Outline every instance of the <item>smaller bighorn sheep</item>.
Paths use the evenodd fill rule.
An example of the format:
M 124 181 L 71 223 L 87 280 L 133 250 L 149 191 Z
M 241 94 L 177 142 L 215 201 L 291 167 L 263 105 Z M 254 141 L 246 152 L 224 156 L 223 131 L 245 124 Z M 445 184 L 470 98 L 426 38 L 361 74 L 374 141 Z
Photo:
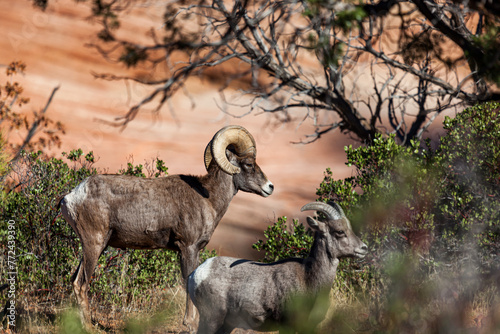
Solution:
M 87 295 L 90 281 L 99 257 L 108 245 L 117 248 L 151 249 L 164 248 L 180 252 L 182 274 L 184 281 L 199 263 L 199 252 L 209 241 L 220 220 L 224 215 L 232 199 L 239 190 L 266 197 L 272 194 L 274 187 L 256 163 L 256 147 L 254 139 L 248 131 L 240 126 L 227 126 L 216 133 L 205 150 L 205 165 L 208 173 L 204 176 L 176 175 L 153 179 L 148 179 L 119 175 L 95 175 L 84 180 L 59 202 L 65 219 L 79 237 L 82 244 L 83 256 L 72 278 L 75 295 L 80 306 L 83 320 L 86 325 L 90 324 L 89 304 Z M 185 324 L 191 326 L 195 316 L 195 309 L 187 295 Z
M 314 242 L 309 255 L 306 259 L 291 258 L 268 264 L 227 257 L 217 257 L 209 259 L 197 268 L 188 278 L 188 292 L 200 315 L 198 333 L 229 333 L 235 328 L 258 330 L 276 330 L 279 323 L 284 320 L 284 307 L 293 294 L 305 294 L 317 296 L 320 290 L 332 286 L 340 257 L 364 257 L 368 250 L 366 245 L 354 234 L 349 221 L 345 216 L 341 207 L 335 203 L 327 204 L 320 202 L 313 202 L 302 207 L 302 211 L 315 209 L 327 218 L 323 222 L 307 216 L 308 225 L 315 231 Z

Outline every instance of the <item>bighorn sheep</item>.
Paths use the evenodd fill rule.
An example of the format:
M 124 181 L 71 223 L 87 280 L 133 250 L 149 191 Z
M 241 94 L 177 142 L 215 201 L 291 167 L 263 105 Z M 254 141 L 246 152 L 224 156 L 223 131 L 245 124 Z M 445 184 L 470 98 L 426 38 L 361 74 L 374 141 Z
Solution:
M 89 281 L 93 273 L 99 257 L 107 246 L 118 248 L 150 249 L 165 248 L 180 252 L 182 276 L 185 282 L 188 276 L 199 264 L 199 252 L 207 244 L 233 198 L 239 190 L 256 194 L 266 197 L 272 194 L 274 187 L 256 163 L 256 147 L 254 139 L 247 130 L 239 126 L 228 126 L 218 131 L 205 149 L 205 166 L 208 172 L 205 176 L 175 175 L 153 179 L 148 179 L 119 175 L 97 175 L 89 177 L 83 181 L 61 200 L 62 213 L 81 240 L 83 251 L 83 257 L 72 277 L 74 291 L 82 313 L 82 320 L 86 325 L 90 324 L 90 316 L 87 292 L 89 287 Z M 184 323 L 191 327 L 197 314 L 188 296 Z
M 315 231 L 314 242 L 309 255 L 306 259 L 291 258 L 268 264 L 227 257 L 210 258 L 198 267 L 188 278 L 188 292 L 200 315 L 198 333 L 229 333 L 235 328 L 259 330 L 276 330 L 278 324 L 284 320 L 284 308 L 291 295 L 298 293 L 305 293 L 316 297 L 321 288 L 330 288 L 333 283 L 340 257 L 364 257 L 367 252 L 367 247 L 353 232 L 349 221 L 338 204 L 333 203 L 329 205 L 321 202 L 313 202 L 302 207 L 302 211 L 309 210 L 316 210 L 327 216 L 324 222 L 307 216 L 307 223 Z

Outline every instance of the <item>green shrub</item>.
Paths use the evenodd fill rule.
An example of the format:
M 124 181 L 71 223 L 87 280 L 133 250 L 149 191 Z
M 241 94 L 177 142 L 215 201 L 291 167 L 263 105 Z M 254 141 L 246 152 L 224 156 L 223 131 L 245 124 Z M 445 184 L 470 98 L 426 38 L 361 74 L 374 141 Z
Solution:
M 263 251 L 265 254 L 261 261 L 269 263 L 285 258 L 294 257 L 305 258 L 309 253 L 313 238 L 313 234 L 310 229 L 306 229 L 304 225 L 300 224 L 297 220 L 293 220 L 290 231 L 286 225 L 287 217 L 280 217 L 276 223 L 268 227 L 264 233 L 265 240 L 260 240 L 251 246 L 258 251 Z
M 7 231 L 7 225 L 9 221 L 14 221 L 16 234 L 16 250 L 18 274 L 18 294 L 26 296 L 38 294 L 50 295 L 62 292 L 66 295 L 70 290 L 69 277 L 76 266 L 80 247 L 78 239 L 70 227 L 58 214 L 58 198 L 63 194 L 68 192 L 87 176 L 97 173 L 90 162 L 86 161 L 80 162 L 79 168 L 72 168 L 60 159 L 43 159 L 40 151 L 36 153 L 24 153 L 22 157 L 12 168 L 12 189 L 4 199 L 1 205 L 0 232 L 2 239 Z M 4 255 L 5 249 L 2 242 L 1 250 Z
M 8 164 L 9 160 L 6 151 L 7 144 L 3 138 L 2 132 L 0 132 L 0 178 L 4 178 L 2 177 L 7 173 L 8 169 Z
M 366 226 L 365 235 L 371 249 L 378 250 L 411 248 L 416 251 L 426 253 L 436 247 L 441 251 L 443 245 L 456 244 L 463 241 L 465 236 L 472 237 L 482 246 L 498 246 L 500 214 L 500 129 L 499 104 L 490 103 L 466 109 L 453 120 L 447 117 L 444 122 L 446 133 L 441 139 L 439 147 L 433 151 L 428 143 L 423 149 L 418 142 L 413 142 L 407 147 L 397 145 L 392 135 L 384 139 L 379 134 L 372 146 L 355 148 L 346 147 L 348 164 L 356 167 L 358 175 L 342 180 L 334 180 L 331 170 L 327 169 L 324 179 L 317 191 L 320 201 L 336 200 L 344 207 L 354 226 Z
M 492 247 L 498 251 L 500 243 L 500 103 L 486 103 L 465 110 L 454 119 L 447 117 L 443 124 L 448 134 L 441 139 L 441 144 L 438 153 L 442 158 L 442 167 L 446 176 L 445 184 L 439 209 L 443 219 L 446 223 L 444 227 L 446 233 L 463 237 L 470 236 L 470 230 L 477 244 L 484 249 Z

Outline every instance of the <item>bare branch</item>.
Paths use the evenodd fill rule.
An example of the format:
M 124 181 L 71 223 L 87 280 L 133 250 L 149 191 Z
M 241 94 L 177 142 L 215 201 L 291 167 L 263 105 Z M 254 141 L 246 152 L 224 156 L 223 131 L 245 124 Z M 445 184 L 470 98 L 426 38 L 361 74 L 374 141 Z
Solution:
M 167 1 L 164 37 L 152 33 L 152 45 L 142 45 L 131 41 L 114 39 L 107 47 L 93 46 L 111 61 L 126 59 L 139 62 L 153 69 L 161 63 L 167 69 L 166 74 L 147 77 L 117 76 L 110 74 L 93 74 L 103 80 L 130 80 L 154 88 L 132 106 L 125 115 L 116 119 L 114 124 L 122 128 L 135 118 L 142 108 L 155 103 L 154 111 L 159 112 L 162 107 L 179 89 L 188 94 L 187 81 L 193 77 L 213 76 L 213 69 L 217 69 L 222 112 L 235 117 L 242 117 L 253 112 L 266 112 L 283 115 L 283 121 L 289 121 L 292 112 L 305 113 L 304 121 L 312 122 L 317 129 L 306 142 L 317 140 L 326 132 L 338 129 L 349 132 L 362 141 L 371 141 L 376 132 L 397 133 L 402 143 L 421 136 L 438 114 L 449 108 L 478 102 L 498 95 L 494 88 L 485 84 L 483 73 L 469 60 L 484 56 L 472 35 L 473 14 L 469 8 L 455 4 L 460 0 L 380 0 L 357 6 L 348 1 L 314 2 L 298 0 L 237 0 L 232 2 L 199 0 L 186 6 L 174 1 Z M 234 88 L 241 96 L 250 97 L 243 103 L 234 103 L 224 91 Z M 452 58 L 446 49 L 450 42 L 456 44 L 464 53 Z M 338 120 L 332 124 L 317 124 L 323 114 Z M 464 65 L 467 59 L 471 71 L 459 75 L 458 66 Z M 173 63 L 170 58 L 173 53 L 184 56 L 183 61 Z M 345 18 L 360 9 L 364 15 L 351 19 Z M 246 108 L 244 113 L 236 115 L 230 107 Z M 122 50 L 131 54 L 116 56 Z M 363 68 L 370 68 L 369 72 L 363 72 Z
M 57 86 L 55 87 L 54 87 L 50 96 L 45 106 L 41 111 L 39 115 L 37 115 L 37 119 L 34 121 L 25 138 L 22 144 L 18 149 L 16 153 L 10 163 L 12 164 L 20 158 L 22 152 L 29 143 L 36 133 L 39 127 L 40 123 L 47 111 L 49 106 L 51 103 L 55 94 L 60 87 L 61 86 Z

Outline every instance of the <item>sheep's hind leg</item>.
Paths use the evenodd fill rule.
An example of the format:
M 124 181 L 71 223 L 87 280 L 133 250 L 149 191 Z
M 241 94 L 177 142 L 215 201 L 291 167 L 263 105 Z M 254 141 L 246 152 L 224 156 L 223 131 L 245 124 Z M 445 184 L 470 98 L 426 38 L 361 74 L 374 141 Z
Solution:
M 88 297 L 88 293 L 90 280 L 93 274 L 98 261 L 99 257 L 107 246 L 108 237 L 103 239 L 103 242 L 95 242 L 91 244 L 82 241 L 83 257 L 73 277 L 73 286 L 77 301 L 79 305 L 83 324 L 88 329 L 92 326 L 90 308 Z
M 90 320 L 88 301 L 85 297 L 85 294 L 83 290 L 83 281 L 86 281 L 82 276 L 84 275 L 84 271 L 82 266 L 83 260 L 83 256 L 77 268 L 72 276 L 71 280 L 73 287 L 74 293 L 76 298 L 80 313 L 81 320 L 83 325 L 88 328 L 91 323 Z

